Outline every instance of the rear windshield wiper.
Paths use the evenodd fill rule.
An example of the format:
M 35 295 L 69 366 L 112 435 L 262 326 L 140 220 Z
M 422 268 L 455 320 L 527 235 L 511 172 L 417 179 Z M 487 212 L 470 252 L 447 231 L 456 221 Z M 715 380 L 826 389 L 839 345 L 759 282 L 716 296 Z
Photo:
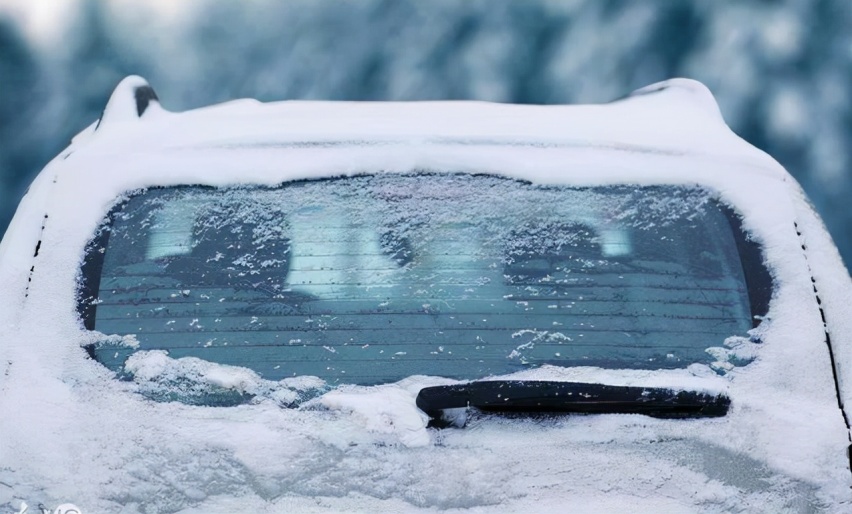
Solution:
M 642 414 L 655 417 L 668 418 L 718 417 L 726 415 L 731 402 L 727 396 L 688 391 L 677 391 L 672 389 L 619 386 L 589 383 L 542 381 L 501 381 L 479 381 L 462 384 L 428 387 L 421 390 L 416 399 L 416 405 L 433 419 L 433 426 L 442 426 L 443 410 L 472 407 L 486 412 L 527 413 L 580 413 L 587 414 L 620 413 Z

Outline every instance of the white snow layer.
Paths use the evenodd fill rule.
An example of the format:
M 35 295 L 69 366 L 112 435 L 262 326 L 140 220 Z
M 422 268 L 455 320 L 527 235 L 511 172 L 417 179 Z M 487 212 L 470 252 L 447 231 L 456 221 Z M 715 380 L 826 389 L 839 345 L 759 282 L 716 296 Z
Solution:
M 676 80 L 669 89 L 605 106 L 542 107 L 460 103 L 372 104 L 289 102 L 268 105 L 246 100 L 174 115 L 153 104 L 140 120 L 121 114 L 131 99 L 121 87 L 99 129 L 89 128 L 34 181 L 0 247 L 0 454 L 0 507 L 74 502 L 86 512 L 161 513 L 321 511 L 578 512 L 644 511 L 649 512 L 847 512 L 851 507 L 847 456 L 848 435 L 837 402 L 823 328 L 809 273 L 815 275 L 836 350 L 844 402 L 852 406 L 852 315 L 852 285 L 838 255 L 794 181 L 771 159 L 728 131 L 707 91 L 694 83 Z M 77 276 L 85 245 L 112 205 L 129 191 L 159 184 L 279 184 L 290 180 L 377 172 L 408 173 L 419 170 L 488 173 L 552 184 L 700 184 L 714 191 L 745 215 L 745 226 L 762 245 L 777 286 L 752 362 L 721 377 L 704 368 L 667 372 L 545 368 L 519 377 L 726 391 L 733 403 L 728 415 L 719 419 L 662 420 L 636 415 L 605 415 L 530 419 L 471 416 L 465 429 L 430 430 L 413 400 L 420 387 L 449 382 L 435 377 L 413 377 L 397 384 L 333 389 L 296 409 L 281 408 L 297 395 L 323 386 L 307 378 L 297 383 L 269 383 L 250 371 L 146 352 L 131 359 L 136 381 L 120 382 L 79 348 L 92 338 L 80 325 L 74 307 Z M 146 397 L 164 376 L 191 376 L 195 384 L 257 395 L 254 402 L 227 408 L 152 401 Z M 797 221 L 811 252 L 806 262 L 792 222 Z

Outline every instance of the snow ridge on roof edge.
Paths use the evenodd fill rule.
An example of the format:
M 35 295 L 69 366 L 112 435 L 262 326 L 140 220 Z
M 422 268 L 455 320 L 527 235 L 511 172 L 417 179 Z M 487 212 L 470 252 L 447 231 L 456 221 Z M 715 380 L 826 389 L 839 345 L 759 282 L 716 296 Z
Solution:
M 673 78 L 637 89 L 624 98 L 616 101 L 633 100 L 650 95 L 667 98 L 678 98 L 686 101 L 720 122 L 725 123 L 719 106 L 714 96 L 707 86 L 697 80 L 685 78 Z
M 704 84 L 692 79 L 676 78 L 649 85 L 611 102 L 594 104 L 526 105 L 472 101 L 380 102 L 279 101 L 265 102 L 249 99 L 235 100 L 174 113 L 162 110 L 157 95 L 144 78 L 133 74 L 122 80 L 114 90 L 100 119 L 71 140 L 75 151 L 102 132 L 121 134 L 125 129 L 133 131 L 132 139 L 110 137 L 109 151 L 114 153 L 138 148 L 141 140 L 149 151 L 173 146 L 205 148 L 212 144 L 239 146 L 260 141 L 270 142 L 336 140 L 395 140 L 421 141 L 431 137 L 469 139 L 473 135 L 497 141 L 522 140 L 581 143 L 591 146 L 614 146 L 683 152 L 714 153 L 745 155 L 759 152 L 737 136 L 725 122 L 714 96 Z M 206 128 L 218 126 L 214 134 Z M 174 114 L 166 122 L 164 114 Z

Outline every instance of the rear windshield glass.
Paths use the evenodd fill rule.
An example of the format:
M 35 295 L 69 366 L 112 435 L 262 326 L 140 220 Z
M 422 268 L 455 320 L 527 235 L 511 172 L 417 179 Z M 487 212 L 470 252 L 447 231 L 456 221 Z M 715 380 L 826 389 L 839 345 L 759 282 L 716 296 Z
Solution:
M 420 374 L 470 380 L 545 365 L 645 369 L 680 368 L 713 361 L 711 348 L 754 327 L 755 306 L 738 248 L 744 240 L 735 217 L 704 189 L 684 187 L 548 187 L 488 176 L 455 175 L 385 175 L 293 183 L 277 188 L 214 188 L 192 187 L 153 189 L 135 194 L 117 208 L 88 249 L 80 307 L 87 328 L 106 334 L 133 335 L 139 347 L 99 345 L 92 354 L 105 365 L 117 371 L 134 351 L 164 349 L 171 358 L 191 357 L 250 368 L 269 380 L 308 375 L 333 383 L 378 384 Z

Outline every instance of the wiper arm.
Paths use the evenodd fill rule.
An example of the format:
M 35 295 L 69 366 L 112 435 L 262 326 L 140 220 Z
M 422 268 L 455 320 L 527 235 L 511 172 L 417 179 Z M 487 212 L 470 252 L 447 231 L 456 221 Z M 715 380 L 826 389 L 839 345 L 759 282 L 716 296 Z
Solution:
M 632 413 L 664 418 L 718 417 L 726 415 L 731 400 L 725 395 L 714 395 L 691 391 L 675 391 L 670 389 L 620 386 L 586 383 L 543 381 L 502 381 L 480 381 L 463 384 L 428 387 L 421 390 L 416 399 L 417 406 L 440 424 L 444 409 L 474 407 L 480 410 L 494 412 L 575 413 L 593 414 L 610 413 Z

